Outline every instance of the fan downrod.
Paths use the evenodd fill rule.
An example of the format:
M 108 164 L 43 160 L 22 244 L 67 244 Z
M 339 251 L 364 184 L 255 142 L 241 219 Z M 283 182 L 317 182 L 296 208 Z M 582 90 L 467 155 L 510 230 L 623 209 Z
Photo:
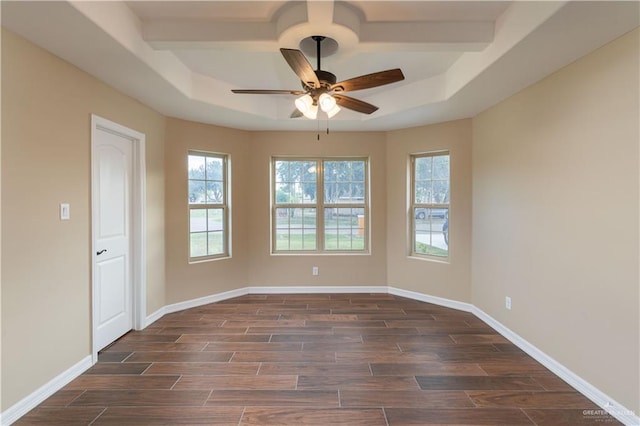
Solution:
M 320 88 L 314 88 L 310 87 L 303 83 L 303 88 L 306 90 L 317 91 L 320 93 L 325 92 L 331 86 L 335 84 L 337 80 L 336 76 L 332 73 L 321 69 L 321 47 L 322 41 L 327 38 L 324 36 L 318 35 L 314 35 L 310 37 L 316 42 L 317 69 L 313 71 L 316 75 L 320 83 Z
M 325 36 L 315 35 L 311 37 L 316 43 L 317 61 L 317 71 L 321 70 L 321 45 L 322 41 L 326 38 Z

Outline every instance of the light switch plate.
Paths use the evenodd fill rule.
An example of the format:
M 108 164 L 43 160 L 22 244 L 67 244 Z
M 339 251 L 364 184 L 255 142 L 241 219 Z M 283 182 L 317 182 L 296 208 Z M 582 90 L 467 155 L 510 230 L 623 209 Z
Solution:
M 70 220 L 70 205 L 67 203 L 63 203 L 61 204 L 60 205 L 60 219 L 63 220 Z

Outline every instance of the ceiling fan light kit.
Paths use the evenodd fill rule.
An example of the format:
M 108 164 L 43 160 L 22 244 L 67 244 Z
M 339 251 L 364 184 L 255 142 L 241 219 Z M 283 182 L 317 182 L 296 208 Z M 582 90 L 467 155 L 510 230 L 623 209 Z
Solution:
M 269 90 L 235 89 L 231 92 L 238 94 L 276 94 L 303 95 L 294 100 L 296 108 L 290 118 L 304 116 L 310 119 L 317 119 L 318 108 L 327 114 L 328 118 L 332 118 L 340 111 L 341 107 L 365 114 L 370 114 L 376 111 L 378 107 L 357 99 L 342 94 L 346 92 L 372 88 L 404 80 L 404 75 L 400 69 L 393 69 L 356 77 L 336 83 L 336 75 L 321 69 L 321 42 L 327 38 L 323 36 L 312 36 L 317 48 L 317 70 L 313 70 L 309 62 L 300 50 L 280 48 L 280 52 L 291 68 L 300 79 L 304 90 Z
M 328 118 L 331 118 L 335 116 L 341 109 L 338 105 L 335 105 L 331 110 L 327 111 L 325 111 L 327 114 Z
M 317 118 L 318 111 L 318 107 L 317 104 L 312 104 L 307 111 L 303 112 L 303 114 L 305 117 L 313 120 Z
M 300 112 L 304 114 L 306 112 L 311 108 L 314 102 L 312 97 L 308 94 L 306 94 L 294 100 L 295 105 Z
M 328 112 L 332 110 L 336 105 L 336 101 L 334 97 L 327 93 L 322 93 L 319 97 L 318 101 L 319 101 L 320 108 L 325 112 Z

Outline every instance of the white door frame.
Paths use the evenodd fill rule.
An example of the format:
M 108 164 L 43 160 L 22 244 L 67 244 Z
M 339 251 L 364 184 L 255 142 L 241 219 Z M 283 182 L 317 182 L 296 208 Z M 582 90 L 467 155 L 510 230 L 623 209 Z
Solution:
M 96 115 L 91 114 L 91 176 L 93 176 L 96 134 L 97 131 L 105 131 L 132 141 L 133 158 L 132 207 L 131 257 L 132 261 L 133 321 L 133 329 L 140 330 L 146 327 L 146 228 L 145 211 L 146 189 L 145 144 L 145 135 Z M 96 207 L 98 201 L 91 181 L 91 218 L 92 238 L 91 242 L 92 290 L 92 361 L 96 364 L 98 350 L 95 337 L 98 323 L 96 294 L 97 294 L 94 263 L 96 248 Z

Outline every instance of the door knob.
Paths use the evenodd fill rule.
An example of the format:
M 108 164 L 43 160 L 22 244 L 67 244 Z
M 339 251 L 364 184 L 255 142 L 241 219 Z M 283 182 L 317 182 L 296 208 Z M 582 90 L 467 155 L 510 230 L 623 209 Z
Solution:
M 100 255 L 108 251 L 106 250 L 108 249 L 104 249 L 99 251 L 95 254 L 97 255 Z

